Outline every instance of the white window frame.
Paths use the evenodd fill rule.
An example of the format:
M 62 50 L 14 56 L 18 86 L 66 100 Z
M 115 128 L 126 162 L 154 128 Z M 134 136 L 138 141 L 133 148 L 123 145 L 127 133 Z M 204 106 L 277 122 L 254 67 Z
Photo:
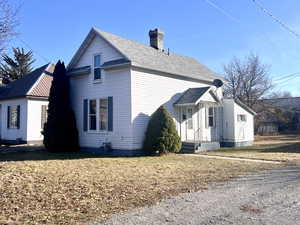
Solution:
M 246 114 L 237 114 L 237 121 L 240 122 L 246 122 L 247 121 L 247 117 Z
M 98 130 L 97 127 L 97 120 L 98 122 L 97 115 L 97 99 L 89 99 L 88 102 L 88 114 L 87 112 L 88 116 L 87 114 L 88 118 L 88 131 L 91 132 L 96 132 Z M 96 103 L 96 110 L 94 114 L 91 114 L 90 111 L 90 105 L 91 101 L 95 101 Z M 91 129 L 91 123 L 90 118 L 91 116 L 95 116 L 96 121 L 95 124 L 96 122 L 95 126 L 96 125 L 95 129 Z
M 109 117 L 108 112 L 109 114 L 108 109 L 108 97 L 104 97 L 106 98 L 100 98 L 99 100 L 98 111 L 99 109 L 98 113 L 99 117 L 98 123 L 99 127 L 99 131 L 108 131 L 108 122 L 109 118 L 107 117 Z M 102 129 L 101 126 L 101 115 L 100 117 L 101 109 L 100 111 L 101 104 L 101 100 L 106 100 L 106 114 L 107 112 L 106 119 L 106 129 Z
M 101 53 L 97 53 L 93 54 L 92 62 L 93 64 L 92 63 L 93 67 L 91 68 L 93 68 L 92 72 L 93 76 L 93 81 L 96 83 L 102 82 L 103 78 L 103 75 L 101 67 L 102 55 Z M 95 69 L 100 69 L 101 78 L 95 79 Z M 98 56 L 100 57 L 100 64 L 99 66 L 95 66 L 95 57 Z
M 9 117 L 9 129 L 18 129 L 18 105 L 12 105 L 10 106 Z M 15 118 L 14 116 L 13 118 L 13 114 L 15 114 Z M 14 118 L 14 120 L 12 119 Z

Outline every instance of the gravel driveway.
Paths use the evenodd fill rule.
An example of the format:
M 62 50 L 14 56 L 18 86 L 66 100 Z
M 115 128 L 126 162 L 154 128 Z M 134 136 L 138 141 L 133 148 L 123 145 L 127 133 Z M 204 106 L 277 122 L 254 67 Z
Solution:
M 300 166 L 294 167 L 275 169 L 236 179 L 227 183 L 210 186 L 209 190 L 200 192 L 183 194 L 173 198 L 165 200 L 154 206 L 137 209 L 129 212 L 123 215 L 116 215 L 104 223 L 99 223 L 98 225 L 102 224 L 111 225 L 136 225 L 151 224 L 155 225 L 166 224 L 174 224 L 179 225 L 188 224 L 192 225 L 209 224 L 255 224 L 260 225 L 267 224 L 290 225 L 300 224 Z

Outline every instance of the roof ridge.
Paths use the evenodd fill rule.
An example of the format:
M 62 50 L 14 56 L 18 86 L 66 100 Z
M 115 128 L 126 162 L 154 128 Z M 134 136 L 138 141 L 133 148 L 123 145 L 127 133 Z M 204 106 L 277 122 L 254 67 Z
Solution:
M 151 46 L 141 42 L 138 42 L 138 41 L 125 38 L 119 35 L 104 31 L 95 27 L 92 28 L 98 32 L 103 33 L 117 37 L 123 39 L 127 41 L 129 41 L 135 44 L 141 45 L 148 48 L 153 51 L 159 53 L 161 53 L 167 55 L 169 54 L 170 55 L 172 54 L 173 55 L 181 57 L 188 58 L 197 62 L 197 63 L 201 63 L 198 60 L 192 57 L 175 53 L 173 52 L 162 50 L 158 50 L 152 47 Z

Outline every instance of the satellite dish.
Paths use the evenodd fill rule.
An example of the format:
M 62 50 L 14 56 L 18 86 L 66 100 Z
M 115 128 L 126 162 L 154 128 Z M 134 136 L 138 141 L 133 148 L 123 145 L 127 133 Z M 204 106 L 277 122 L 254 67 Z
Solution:
M 219 79 L 215 79 L 213 82 L 213 85 L 217 87 L 218 88 L 222 86 L 223 86 L 223 81 Z

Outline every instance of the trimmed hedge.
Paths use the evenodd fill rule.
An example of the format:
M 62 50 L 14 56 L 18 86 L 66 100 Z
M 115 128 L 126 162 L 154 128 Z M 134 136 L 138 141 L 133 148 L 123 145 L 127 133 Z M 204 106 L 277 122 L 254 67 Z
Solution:
M 143 147 L 144 151 L 149 154 L 153 155 L 154 154 L 165 154 L 171 152 L 179 152 L 181 149 L 181 140 L 177 132 L 175 124 L 171 116 L 164 106 L 160 106 L 151 116 L 148 125 L 144 142 Z

